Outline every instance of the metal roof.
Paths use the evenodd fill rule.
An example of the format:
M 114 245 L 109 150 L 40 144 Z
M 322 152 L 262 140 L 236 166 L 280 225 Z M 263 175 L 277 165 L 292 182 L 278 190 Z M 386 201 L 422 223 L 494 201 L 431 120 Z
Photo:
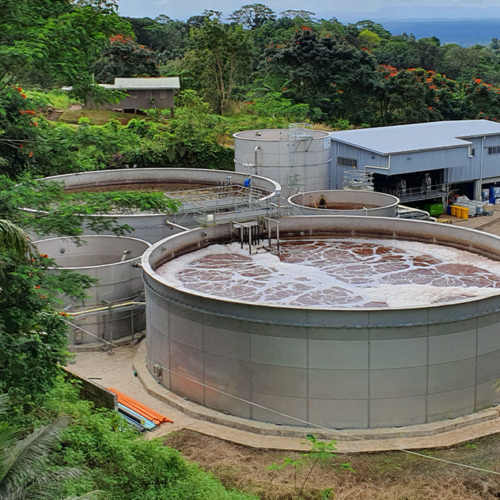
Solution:
M 412 152 L 470 146 L 471 142 L 466 140 L 467 138 L 480 137 L 492 135 L 500 135 L 500 123 L 484 120 L 463 120 L 461 121 L 451 121 L 431 122 L 407 125 L 372 128 L 334 132 L 330 133 L 332 140 L 363 149 L 382 155 L 386 155 Z
M 176 89 L 180 89 L 180 81 L 178 77 L 152 77 L 148 78 L 115 78 L 114 84 L 100 84 L 100 86 L 110 89 L 137 90 L 157 90 Z

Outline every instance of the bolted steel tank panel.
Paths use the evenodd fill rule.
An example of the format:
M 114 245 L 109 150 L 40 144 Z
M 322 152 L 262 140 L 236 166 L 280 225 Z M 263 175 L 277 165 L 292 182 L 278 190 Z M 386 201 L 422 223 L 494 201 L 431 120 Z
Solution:
M 59 267 L 52 271 L 71 270 L 98 279 L 99 283 L 86 292 L 90 297 L 85 300 L 85 306 L 101 305 L 106 302 L 117 302 L 135 296 L 143 290 L 140 265 L 142 255 L 150 246 L 148 242 L 136 238 L 99 235 L 90 235 L 83 237 L 84 244 L 79 245 L 68 238 L 54 238 L 34 242 L 40 253 L 46 254 L 56 262 Z M 67 304 L 71 303 L 66 298 Z
M 113 186 L 134 185 L 158 183 L 178 183 L 187 184 L 186 189 L 190 189 L 189 185 L 205 184 L 209 187 L 214 187 L 229 176 L 234 184 L 242 186 L 247 178 L 248 174 L 218 170 L 183 168 L 136 168 L 124 169 L 84 172 L 48 177 L 43 180 L 50 181 L 64 182 L 65 188 L 71 190 L 100 187 L 107 187 L 112 190 Z M 126 224 L 133 228 L 132 236 L 142 239 L 152 243 L 184 231 L 178 224 L 186 223 L 192 220 L 192 215 L 177 214 L 142 214 L 114 215 L 110 214 L 101 216 L 116 219 L 118 224 Z M 276 191 L 280 191 L 281 187 L 276 181 L 260 176 L 252 175 L 252 186 L 265 192 L 261 199 L 264 200 L 275 195 Z M 97 234 L 88 229 L 85 229 L 85 234 Z M 111 232 L 101 234 L 112 234 Z
M 65 306 L 72 305 L 74 309 L 86 309 L 132 298 L 144 291 L 140 265 L 142 255 L 151 245 L 147 242 L 136 238 L 98 235 L 90 235 L 82 238 L 85 243 L 78 245 L 69 238 L 53 238 L 34 242 L 40 252 L 55 260 L 59 267 L 51 271 L 56 273 L 62 270 L 70 270 L 99 280 L 100 281 L 85 292 L 89 297 L 83 303 L 73 301 L 66 297 L 61 297 Z M 106 315 L 83 318 L 76 321 L 77 325 L 88 331 L 90 335 L 77 328 L 73 328 L 71 334 L 71 343 L 82 344 L 94 343 L 100 339 L 111 341 L 132 335 L 144 327 L 144 314 L 140 311 L 131 311 L 126 313 L 119 311 L 113 311 Z
M 109 344 L 100 341 L 100 339 L 111 343 L 111 344 L 135 335 L 139 336 L 145 327 L 145 314 L 144 307 L 128 311 L 113 310 L 107 314 L 97 315 L 89 315 L 83 318 L 73 318 L 72 322 L 75 326 L 70 328 L 70 347 L 74 346 L 85 347 L 85 350 L 97 350 L 104 346 L 109 348 Z M 89 331 L 92 335 L 85 333 Z
M 264 129 L 241 132 L 234 134 L 235 144 L 235 168 L 237 172 L 248 173 L 256 173 L 274 180 L 287 187 L 290 183 L 289 176 L 300 176 L 300 188 L 307 191 L 321 189 L 328 189 L 330 180 L 331 142 L 330 135 L 325 132 L 313 130 L 307 130 L 307 139 L 297 141 L 290 129 Z
M 147 302 L 147 362 L 151 373 L 155 364 L 165 367 L 158 381 L 167 388 L 199 404 L 249 419 L 292 425 L 302 424 L 240 400 L 277 410 L 297 418 L 329 427 L 370 428 L 420 424 L 471 413 L 500 401 L 493 384 L 500 378 L 500 294 L 481 299 L 476 298 L 440 305 L 384 309 L 311 309 L 296 307 L 258 305 L 241 301 L 210 297 L 170 286 L 154 269 L 185 253 L 230 240 L 230 226 L 204 228 L 173 236 L 157 243 L 145 253 L 142 260 Z M 425 222 L 393 218 L 338 216 L 308 216 L 280 218 L 280 238 L 369 237 L 406 240 L 445 245 L 500 260 L 500 238 L 477 231 Z
M 288 198 L 288 203 L 298 209 L 302 215 L 339 215 L 393 217 L 397 217 L 398 211 L 398 206 L 400 201 L 397 197 L 387 194 L 370 191 L 323 190 L 299 193 Z M 326 207 L 337 207 L 335 208 L 322 208 L 322 203 Z

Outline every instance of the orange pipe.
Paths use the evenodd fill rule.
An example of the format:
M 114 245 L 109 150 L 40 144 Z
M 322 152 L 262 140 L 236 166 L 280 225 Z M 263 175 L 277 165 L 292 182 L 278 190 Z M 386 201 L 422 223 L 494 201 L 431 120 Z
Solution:
M 112 388 L 107 389 L 117 394 L 118 398 L 118 402 L 143 416 L 147 419 L 158 425 L 165 422 L 173 423 L 174 422 L 163 415 L 157 412 L 135 400 L 127 396 L 119 391 Z

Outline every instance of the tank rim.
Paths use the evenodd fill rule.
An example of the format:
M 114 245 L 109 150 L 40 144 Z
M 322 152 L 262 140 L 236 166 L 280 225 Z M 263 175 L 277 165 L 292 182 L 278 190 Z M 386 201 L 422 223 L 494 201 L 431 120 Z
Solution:
M 375 211 L 382 209 L 387 209 L 392 208 L 400 204 L 400 199 L 397 197 L 389 194 L 383 193 L 379 193 L 374 191 L 370 191 L 367 193 L 380 195 L 393 200 L 392 203 L 385 205 L 381 205 L 373 208 L 365 209 L 322 209 L 325 211 L 325 215 L 336 215 L 337 212 L 341 212 L 346 211 L 352 212 L 356 211 L 362 214 L 366 212 L 370 212 Z M 344 193 L 349 191 L 343 190 L 317 190 L 311 191 L 300 192 L 293 195 L 288 198 L 287 202 L 292 205 L 300 208 L 306 210 L 308 209 L 315 210 L 315 208 L 300 204 L 296 202 L 292 201 L 294 197 L 303 196 L 308 194 L 323 193 L 325 192 L 330 193 Z M 356 191 L 356 193 L 363 192 L 361 191 Z
M 94 175 L 101 173 L 118 172 L 116 173 L 141 171 L 150 172 L 154 171 L 163 172 L 168 170 L 172 171 L 201 172 L 224 172 L 230 174 L 234 174 L 249 177 L 241 172 L 210 169 L 176 168 L 168 168 L 156 167 L 154 168 L 126 169 L 110 169 L 95 171 L 78 172 L 46 177 L 38 179 L 40 181 L 57 181 L 64 182 L 65 178 L 76 176 Z M 160 217 L 162 216 L 175 215 L 176 212 L 169 212 L 167 213 L 145 213 L 123 214 L 91 214 L 90 217 L 98 217 L 114 219 L 118 217 L 127 217 L 135 218 L 155 216 Z M 281 192 L 281 186 L 278 182 L 266 177 L 258 175 L 252 175 L 252 178 L 256 178 L 260 180 L 267 181 L 274 185 L 274 192 L 269 190 L 269 194 L 262 198 L 261 201 L 265 201 L 274 197 L 277 193 Z M 30 208 L 21 207 L 21 210 L 30 213 L 47 213 L 47 212 Z
M 456 301 L 443 303 L 414 306 L 402 306 L 382 308 L 346 307 L 342 308 L 338 307 L 318 307 L 312 308 L 283 305 L 271 305 L 263 303 L 254 303 L 228 298 L 222 298 L 211 295 L 185 289 L 181 289 L 170 284 L 160 275 L 154 270 L 150 263 L 150 259 L 152 254 L 158 247 L 163 246 L 169 241 L 175 238 L 179 238 L 187 233 L 179 233 L 168 237 L 153 244 L 143 253 L 141 263 L 143 271 L 145 275 L 157 281 L 162 285 L 179 293 L 192 296 L 198 297 L 220 303 L 222 307 L 224 303 L 232 303 L 242 305 L 251 308 L 266 308 L 274 310 L 285 309 L 300 311 L 343 313 L 365 312 L 382 313 L 390 313 L 391 311 L 435 309 L 439 308 L 460 306 L 462 304 L 469 304 L 482 302 L 500 297 L 500 288 L 497 293 L 487 297 L 480 298 L 474 297 Z M 366 217 L 349 215 L 316 215 L 303 217 L 332 218 L 347 218 L 366 219 Z M 457 227 L 457 229 L 475 234 L 484 234 L 497 240 L 500 248 L 500 237 L 492 234 L 486 233 L 469 228 Z M 408 224 L 436 224 L 433 222 L 425 221 L 405 220 Z M 384 217 L 369 217 L 373 220 L 383 220 L 392 221 L 394 218 Z M 205 228 L 197 228 L 188 232 L 203 231 Z M 286 238 L 290 240 L 302 238 L 299 237 L 295 238 Z M 379 238 L 390 240 L 392 238 Z M 350 238 L 356 238 L 354 235 Z M 470 253 L 476 253 L 471 250 Z M 301 237 L 305 239 L 308 237 Z
M 259 129 L 249 130 L 237 132 L 233 134 L 233 138 L 243 140 L 257 141 L 268 142 L 287 142 L 282 139 L 271 139 L 260 136 L 254 137 L 242 137 L 242 135 L 251 132 L 257 132 L 280 131 L 288 131 L 291 129 L 285 128 L 274 128 L 270 129 Z M 321 139 L 325 139 L 330 137 L 330 133 L 318 130 L 310 130 L 319 136 L 313 138 L 313 140 Z
M 105 267 L 115 266 L 120 264 L 129 263 L 137 259 L 141 259 L 143 254 L 151 247 L 151 243 L 141 239 L 133 237 L 127 236 L 101 235 L 81 235 L 82 239 L 93 238 L 115 238 L 123 239 L 132 240 L 146 244 L 146 250 L 140 255 L 134 258 L 128 260 L 115 262 L 107 264 L 102 264 L 91 266 L 74 266 L 70 267 L 64 266 L 50 267 L 49 269 L 65 270 L 86 269 L 95 269 Z M 33 242 L 34 246 L 39 243 L 52 241 L 57 240 L 71 239 L 71 236 L 64 236 L 60 237 L 56 237 L 39 240 Z

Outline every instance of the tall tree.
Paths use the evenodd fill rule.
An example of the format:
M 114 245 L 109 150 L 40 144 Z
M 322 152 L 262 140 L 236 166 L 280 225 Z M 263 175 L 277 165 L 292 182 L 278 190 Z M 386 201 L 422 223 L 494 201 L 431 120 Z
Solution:
M 207 19 L 203 27 L 191 29 L 191 41 L 193 49 L 187 56 L 185 60 L 185 67 L 199 76 L 199 82 L 204 89 L 204 93 L 214 109 L 224 115 L 235 88 L 249 78 L 251 69 L 252 47 L 248 34 L 244 31 L 242 26 L 224 24 L 218 19 Z
M 118 17 L 116 1 L 108 0 L 43 0 L 3 0 L 0 4 L 0 91 L 10 85 L 29 81 L 48 86 L 55 84 L 71 84 L 90 68 L 108 42 L 108 37 L 116 33 L 130 34 L 130 26 Z
M 102 52 L 102 56 L 95 64 L 93 68 L 95 75 L 96 81 L 100 83 L 113 83 L 115 77 L 137 77 L 141 76 L 154 77 L 160 76 L 160 72 L 158 66 L 155 53 L 150 49 L 135 42 L 132 38 L 121 35 L 116 35 L 110 38 L 110 45 Z
M 266 73 L 280 75 L 283 80 L 289 80 L 287 94 L 294 102 L 308 104 L 312 110 L 320 110 L 322 114 L 331 119 L 338 118 L 348 119 L 355 123 L 370 123 L 370 111 L 366 104 L 377 83 L 375 59 L 366 51 L 359 50 L 342 39 L 336 40 L 330 36 L 318 38 L 309 27 L 303 27 L 287 44 L 268 48 L 263 68 Z
M 276 19 L 276 13 L 268 7 L 257 2 L 256 4 L 246 5 L 235 11 L 231 15 L 228 19 L 241 25 L 247 29 L 255 29 L 260 27 L 267 21 Z

